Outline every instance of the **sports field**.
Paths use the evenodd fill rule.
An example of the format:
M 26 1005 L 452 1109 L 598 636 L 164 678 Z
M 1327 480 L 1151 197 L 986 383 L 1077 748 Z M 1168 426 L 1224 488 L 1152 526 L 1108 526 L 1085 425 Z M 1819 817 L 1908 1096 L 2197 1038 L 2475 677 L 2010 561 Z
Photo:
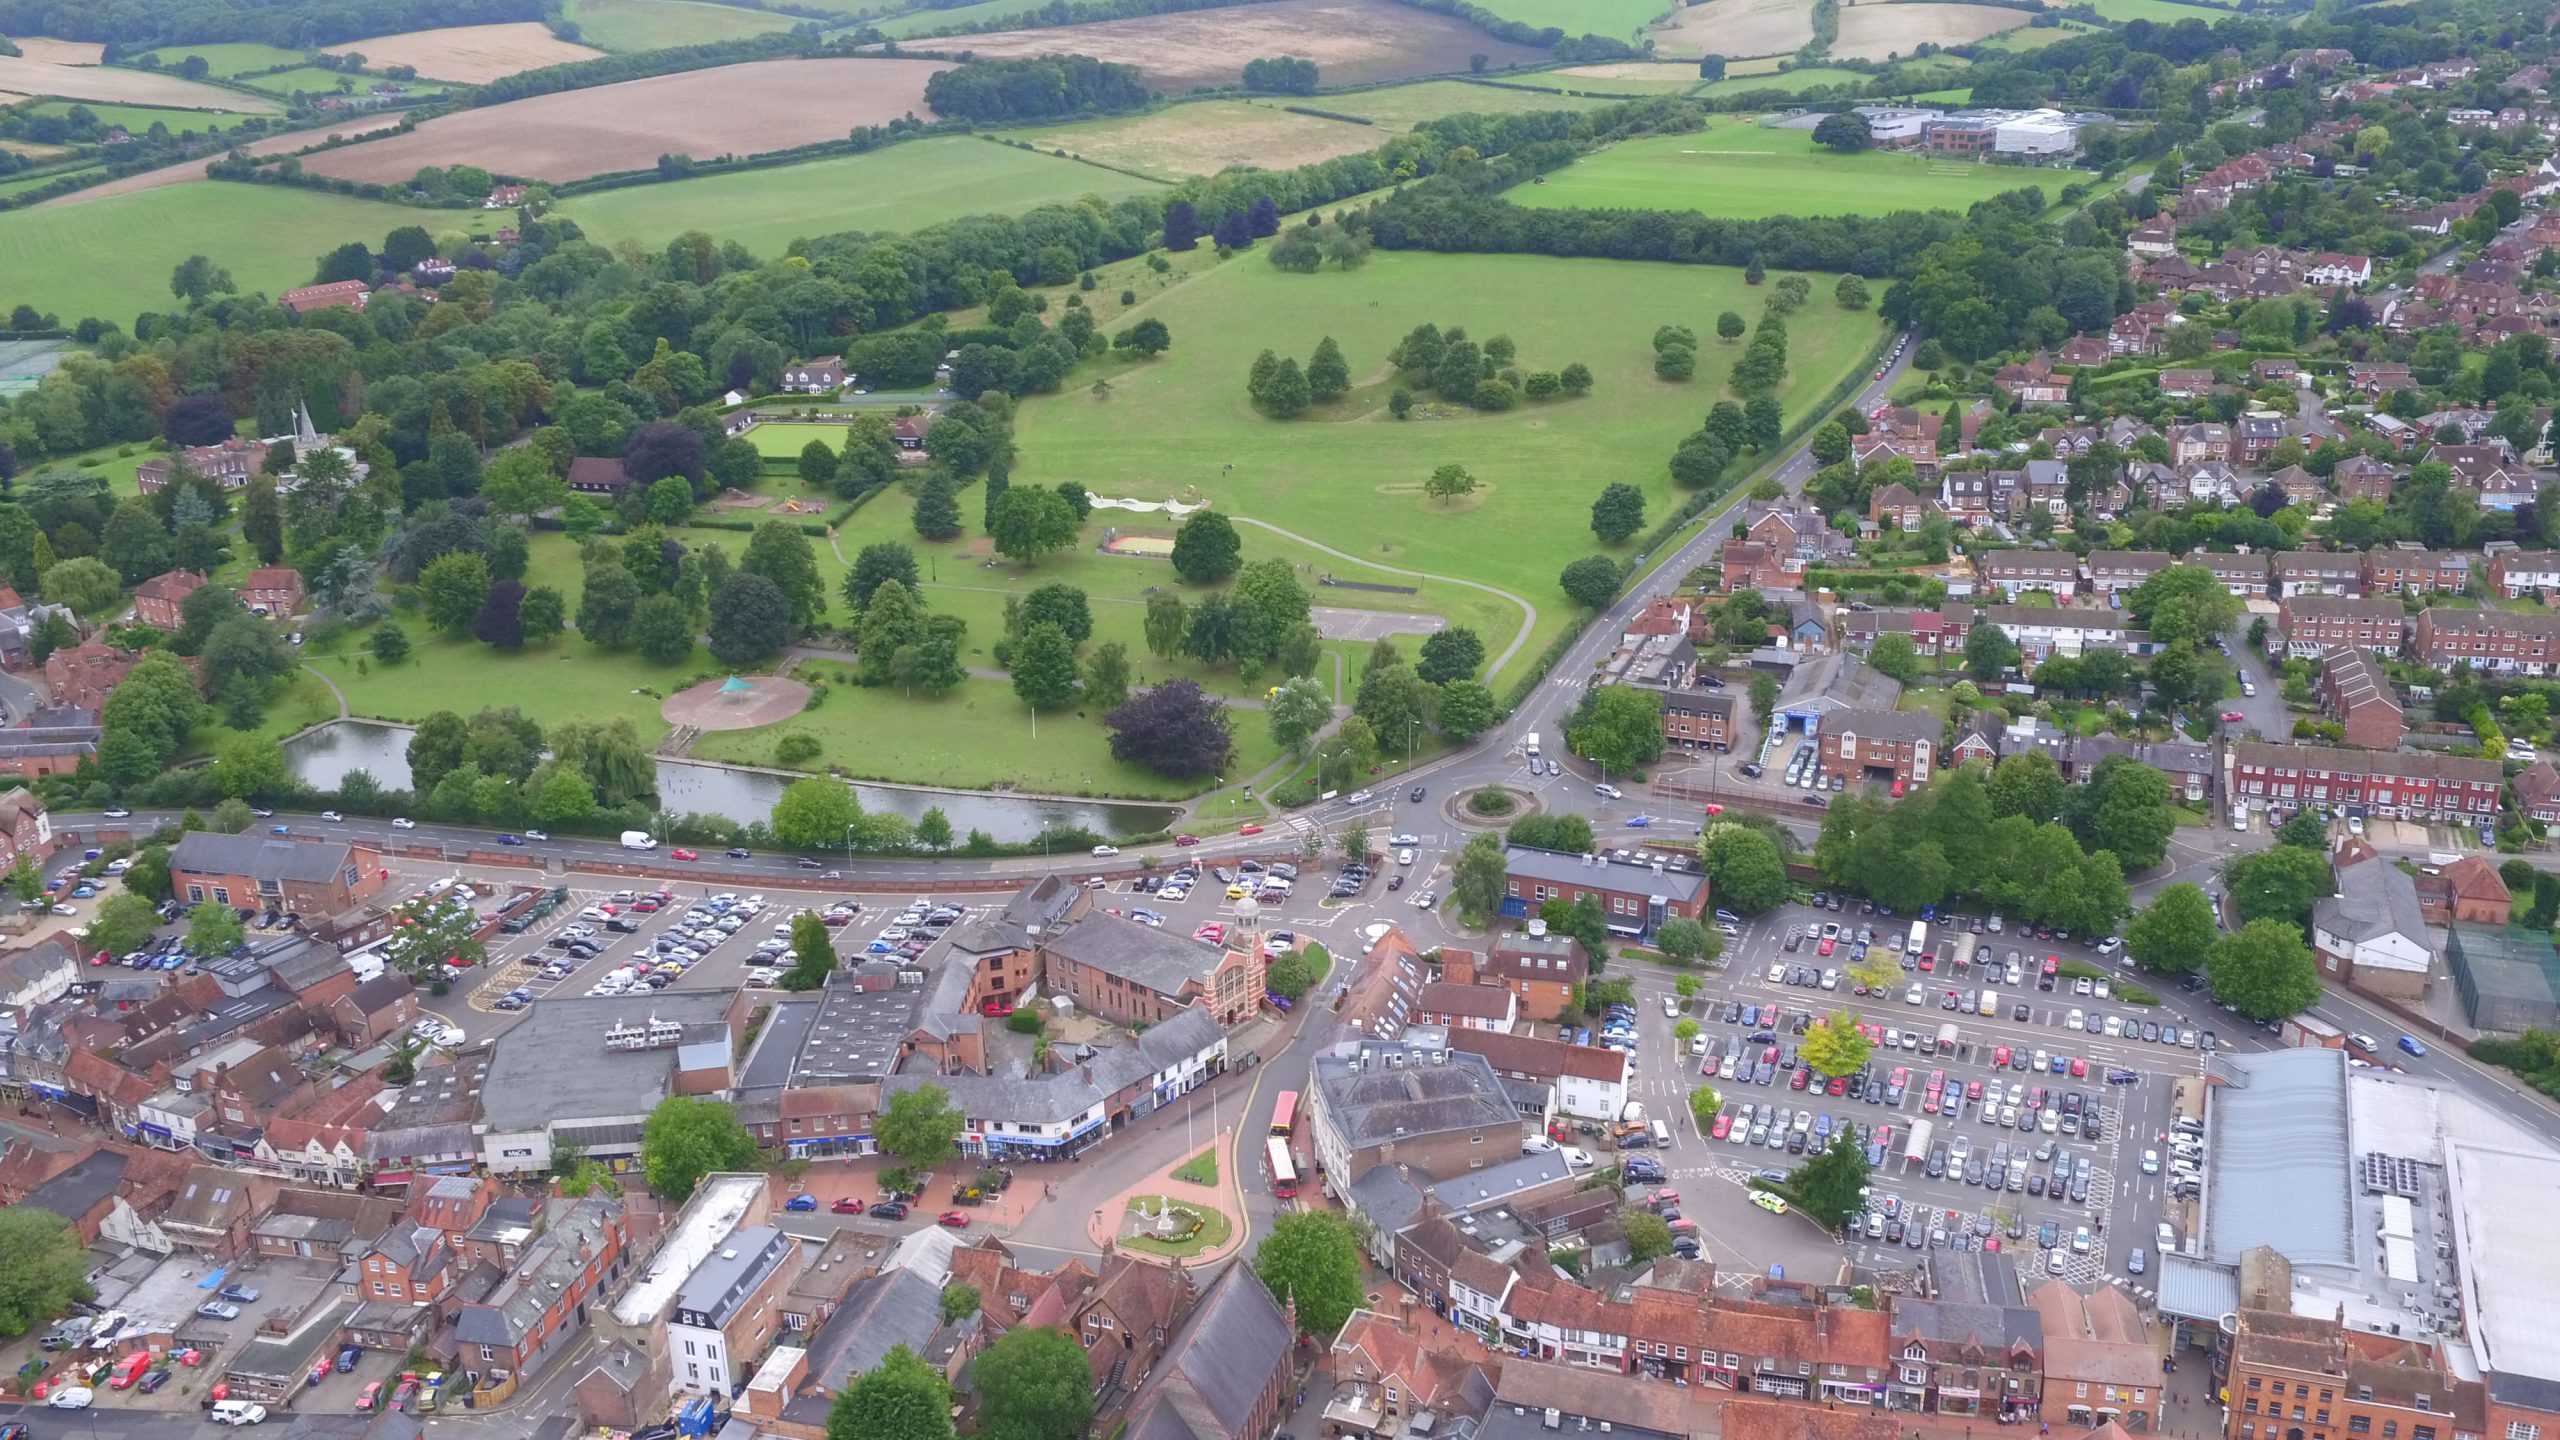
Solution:
M 137 136 L 147 133 L 155 123 L 165 124 L 172 133 L 195 133 L 230 127 L 249 117 L 238 112 L 190 110 L 89 102 L 53 101 L 34 105 L 29 112 L 38 115 L 63 115 L 76 105 L 89 111 L 103 124 L 123 126 L 127 131 Z
M 1506 197 L 1525 206 L 1544 208 L 1630 208 L 1692 210 L 1718 218 L 1752 218 L 1774 215 L 1884 214 L 1913 209 L 1964 209 L 1979 200 L 2028 185 L 2040 185 L 2050 193 L 2088 174 L 2071 170 L 2026 170 L 1874 151 L 1842 156 L 1813 145 L 1809 131 L 1735 125 L 1693 134 L 1652 137 L 1621 143 L 1547 176 L 1545 185 L 1516 187 Z
M 909 230 L 970 214 L 1020 211 L 1093 194 L 1114 197 L 1153 188 L 1144 180 L 1097 167 L 969 137 L 938 137 L 895 145 L 870 154 L 595 193 L 564 200 L 559 208 L 600 241 L 632 240 L 653 248 L 691 228 L 736 241 L 760 256 L 777 256 L 796 238 L 852 231 Z
M 1612 480 L 1638 484 L 1658 517 L 1672 502 L 1666 459 L 1721 392 L 1720 380 L 1738 347 L 1705 346 L 1696 380 L 1673 386 L 1653 377 L 1649 336 L 1663 323 L 1684 323 L 1706 335 L 1723 308 L 1756 315 L 1767 292 L 1745 287 L 1737 270 L 1585 260 L 1380 252 L 1358 271 L 1289 275 L 1248 254 L 1165 291 L 1131 313 L 1164 320 L 1174 348 L 1153 362 L 1085 366 L 1059 395 L 1027 399 L 1019 411 L 1017 485 L 1074 478 L 1098 495 L 1213 500 L 1219 507 L 1379 564 L 1486 583 L 1522 596 L 1539 609 L 1537 641 L 1513 663 L 1522 665 L 1573 611 L 1554 581 L 1566 561 L 1597 548 L 1588 531 L 1590 502 Z M 1591 395 L 1492 415 L 1469 411 L 1397 422 L 1385 410 L 1396 384 L 1384 356 L 1397 339 L 1423 321 L 1513 338 L 1522 369 L 1557 369 L 1579 360 L 1596 376 Z M 1296 421 L 1272 421 L 1250 408 L 1243 381 L 1262 348 L 1303 358 L 1328 334 L 1343 348 L 1355 386 L 1348 397 Z M 1792 320 L 1793 356 L 1784 404 L 1808 405 L 1863 355 L 1878 322 L 1827 303 L 1828 284 L 1817 276 L 1816 302 Z M 1446 463 L 1463 464 L 1485 487 L 1456 509 L 1425 500 L 1421 482 Z M 1240 525 L 1249 559 L 1273 542 L 1266 531 Z M 1480 628 L 1493 655 L 1510 643 L 1508 627 Z M 1445 604 L 1457 587 L 1424 582 L 1425 597 Z M 1087 373 L 1109 376 L 1109 398 L 1093 397 Z
M 2120 24 L 2139 19 L 2166 25 L 2185 19 L 2198 19 L 2209 25 L 2238 12 L 2225 8 L 2176 3 L 2172 0 L 2092 0 L 2094 7 L 2103 18 Z
M 130 329 L 137 314 L 169 305 L 168 279 L 176 264 L 199 252 L 230 269 L 242 290 L 273 293 L 310 281 L 318 255 L 351 238 L 377 244 L 392 228 L 421 222 L 419 210 L 303 189 L 204 181 L 71 205 L 49 206 L 0 214 L 0 299 L 59 312 L 68 321 L 95 315 Z
M 248 72 L 298 65 L 305 59 L 303 52 L 270 45 L 245 42 L 171 45 L 149 53 L 159 59 L 164 67 L 173 68 L 190 55 L 206 60 L 211 76 L 230 77 Z
M 579 26 L 583 42 L 609 51 L 630 52 L 714 42 L 786 29 L 796 21 L 789 16 L 691 0 L 569 0 L 562 13 Z

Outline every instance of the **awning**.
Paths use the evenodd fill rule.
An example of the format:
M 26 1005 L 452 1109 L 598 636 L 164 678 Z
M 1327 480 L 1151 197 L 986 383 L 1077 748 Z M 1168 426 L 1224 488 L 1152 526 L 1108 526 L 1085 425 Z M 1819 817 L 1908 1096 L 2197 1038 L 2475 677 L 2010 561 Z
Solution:
M 393 1186 L 410 1184 L 413 1178 L 412 1173 L 407 1171 L 379 1172 L 372 1177 L 370 1183 L 377 1186 Z

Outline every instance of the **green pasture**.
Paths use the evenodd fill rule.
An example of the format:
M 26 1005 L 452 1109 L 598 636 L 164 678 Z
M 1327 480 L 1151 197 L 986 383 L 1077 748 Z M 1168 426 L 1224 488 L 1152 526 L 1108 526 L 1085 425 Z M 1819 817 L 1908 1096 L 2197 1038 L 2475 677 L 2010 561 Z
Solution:
M 419 210 L 309 190 L 206 181 L 75 203 L 0 214 L 0 285 L 11 304 L 24 302 L 61 313 L 66 321 L 96 315 L 130 329 L 136 314 L 169 305 L 168 276 L 181 261 L 199 252 L 230 270 L 241 290 L 275 293 L 310 281 L 319 256 L 347 239 L 376 243 L 393 228 L 422 222 Z
M 736 39 L 788 28 L 796 22 L 791 16 L 693 0 L 570 0 L 563 8 L 564 17 L 578 24 L 582 42 L 610 51 L 633 52 Z
M 978 0 L 974 3 L 935 9 L 921 9 L 871 23 L 891 38 L 902 38 L 955 26 L 987 21 L 1009 21 L 1045 8 L 1050 0 Z M 820 8 L 849 10 L 863 7 L 855 0 L 827 0 Z
M 1569 36 L 1593 34 L 1624 41 L 1634 40 L 1640 31 L 1678 8 L 1674 0 L 1478 0 L 1482 7 L 1501 18 L 1540 28 L 1554 27 Z
M 297 92 L 319 95 L 339 93 L 342 82 L 348 85 L 350 94 L 365 94 L 381 76 L 332 70 L 316 66 L 302 66 L 273 74 L 252 76 L 239 81 L 250 88 L 287 98 Z M 411 92 L 422 93 L 443 89 L 437 82 L 422 79 L 406 83 Z
M 1276 108 L 1291 104 L 1362 117 L 1388 130 L 1408 130 L 1425 121 L 1463 113 L 1504 114 L 1553 109 L 1593 109 L 1613 102 L 1596 97 L 1531 92 L 1458 80 L 1430 80 L 1338 95 L 1286 100 L 1263 98 L 1248 103 Z M 1585 81 L 1572 89 L 1618 89 L 1619 81 Z M 1628 89 L 1649 88 L 1641 83 Z
M 1872 78 L 1861 72 L 1825 66 L 1810 66 L 1786 71 L 1748 75 L 1728 74 L 1727 78 L 1707 84 L 1696 91 L 1699 96 L 1712 98 L 1749 92 L 1781 91 L 1792 94 L 1845 84 L 1862 84 Z
M 1534 641 L 1496 681 L 1510 678 L 1573 611 L 1554 581 L 1565 562 L 1598 549 L 1588 531 L 1589 505 L 1606 483 L 1625 480 L 1645 490 L 1653 517 L 1675 505 L 1665 462 L 1717 397 L 1736 347 L 1712 340 L 1714 317 L 1728 307 L 1756 316 L 1765 295 L 1728 269 L 1518 256 L 1451 256 L 1380 252 L 1359 270 L 1287 275 L 1248 253 L 1163 292 L 1132 311 L 1166 322 L 1174 349 L 1150 362 L 1101 361 L 1078 369 L 1061 394 L 1025 400 L 1017 418 L 1018 484 L 1074 479 L 1098 495 L 1211 501 L 1234 516 L 1260 520 L 1353 557 L 1430 575 L 1476 580 L 1520 595 L 1539 610 Z M 1592 394 L 1494 414 L 1426 407 L 1399 423 L 1385 409 L 1396 382 L 1385 353 L 1407 331 L 1425 321 L 1514 340 L 1521 369 L 1557 369 L 1579 360 L 1596 376 Z M 1265 347 L 1302 359 L 1328 334 L 1342 347 L 1356 386 L 1347 398 L 1293 421 L 1270 420 L 1251 408 L 1244 385 L 1253 357 Z M 1792 370 L 1782 402 L 1808 405 L 1862 357 L 1877 321 L 1832 306 L 1827 277 L 1816 277 L 1816 302 L 1792 319 Z M 1664 323 L 1683 323 L 1707 337 L 1694 381 L 1673 385 L 1653 377 L 1650 337 Z M 1462 464 L 1486 487 L 1453 506 L 1424 498 L 1421 483 L 1445 463 Z M 1493 597 L 1425 580 L 1422 597 L 1451 612 Z M 1278 536 L 1240 524 L 1247 558 L 1272 551 Z M 1491 656 L 1508 645 L 1512 626 L 1477 624 Z M 1346 560 L 1319 556 L 1316 573 L 1346 570 Z M 1091 393 L 1093 377 L 1108 377 L 1107 399 Z M 1368 599 L 1377 608 L 1397 608 L 1399 597 Z
M 235 77 L 245 73 L 301 64 L 307 56 L 302 51 L 250 42 L 166 45 L 149 53 L 160 61 L 164 69 L 172 69 L 189 56 L 199 57 L 207 62 L 211 76 L 224 78 Z
M 31 113 L 42 115 L 65 115 L 76 105 L 95 115 L 101 124 L 122 126 L 130 133 L 138 136 L 147 133 L 154 124 L 164 124 L 172 134 L 205 133 L 228 128 L 249 117 L 241 112 L 214 111 L 80 101 L 57 101 L 42 102 L 30 108 Z
M 2197 19 L 2209 25 L 2240 12 L 2231 8 L 2178 3 L 2173 0 L 2092 0 L 2094 7 L 2103 18 L 2116 23 L 2126 23 L 2135 20 L 2147 20 L 2164 25 L 2171 25 L 2185 19 Z
M 1879 151 L 1842 155 L 1814 146 L 1809 131 L 1732 124 L 1693 134 L 1657 136 L 1620 143 L 1545 177 L 1545 184 L 1515 187 L 1506 196 L 1522 205 L 1545 208 L 1693 210 L 1717 218 L 1754 218 L 1772 215 L 1887 214 L 1903 210 L 1964 209 L 1984 198 L 2028 185 L 2041 185 L 2049 194 L 2088 174 L 2074 169 L 2033 171 Z
M 779 255 L 793 239 L 852 231 L 911 230 L 967 215 L 1016 211 L 1096 194 L 1112 198 L 1152 188 L 1150 181 L 1081 163 L 965 136 L 910 141 L 867 154 L 578 195 L 559 207 L 595 238 L 608 243 L 629 240 L 654 249 L 683 231 L 701 229 L 765 257 Z

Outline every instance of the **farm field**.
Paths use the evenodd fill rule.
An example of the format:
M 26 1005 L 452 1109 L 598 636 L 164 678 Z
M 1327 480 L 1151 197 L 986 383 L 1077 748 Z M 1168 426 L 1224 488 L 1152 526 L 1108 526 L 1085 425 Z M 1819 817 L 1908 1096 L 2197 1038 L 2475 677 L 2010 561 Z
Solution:
M 789 28 L 794 17 L 690 0 L 572 0 L 563 14 L 579 25 L 583 42 L 610 51 L 632 52 L 741 38 Z
M 1715 97 L 1752 92 L 1782 91 L 1793 94 L 1836 85 L 1865 83 L 1870 77 L 1861 72 L 1822 66 L 1811 66 L 1783 71 L 1772 71 L 1751 75 L 1735 75 L 1729 70 L 1725 79 L 1707 84 L 1696 92 L 1703 97 Z
M 877 28 L 894 39 L 947 30 L 954 26 L 1006 20 L 1044 8 L 1049 0 L 979 0 L 975 3 L 936 9 L 923 9 L 875 22 Z M 850 2 L 844 8 L 854 8 Z
M 1699 86 L 1703 81 L 1695 64 L 1672 62 L 1621 61 L 1570 66 L 1533 75 L 1500 77 L 1514 83 L 1537 84 L 1546 87 L 1631 94 L 1682 94 Z
M 1964 44 L 2022 26 L 2030 17 L 2024 12 L 1997 7 L 1925 1 L 1921 3 L 1881 3 L 1845 6 L 1839 11 L 1839 35 L 1830 52 L 1835 56 L 1878 61 L 1912 53 L 1922 43 L 1945 45 Z
M 292 69 L 244 78 L 239 83 L 252 89 L 288 99 L 297 92 L 319 95 L 339 93 L 343 85 L 347 93 L 363 94 L 382 78 L 378 75 L 356 74 L 333 70 L 318 66 L 297 66 Z M 428 88 L 421 82 L 409 82 L 412 89 Z
M 1255 520 L 1382 565 L 1490 584 L 1537 606 L 1536 636 L 1513 664 L 1523 665 L 1572 613 L 1553 578 L 1568 560 L 1597 548 L 1587 531 L 1591 498 L 1612 480 L 1640 486 L 1655 517 L 1674 504 L 1665 461 L 1714 399 L 1735 348 L 1707 346 L 1696 381 L 1672 386 L 1653 377 L 1647 338 L 1664 322 L 1708 329 L 1723 308 L 1758 314 L 1764 293 L 1744 287 L 1738 270 L 1586 260 L 1382 252 L 1357 271 L 1288 275 L 1247 254 L 1157 295 L 1131 313 L 1164 320 L 1175 346 L 1153 362 L 1114 362 L 1079 369 L 1062 394 L 1028 399 L 1018 412 L 1016 485 L 1074 478 L 1100 496 L 1212 501 L 1238 520 L 1248 560 L 1280 543 Z M 1423 321 L 1514 339 L 1523 369 L 1554 369 L 1579 360 L 1595 372 L 1592 394 L 1496 415 L 1419 406 L 1416 420 L 1392 421 L 1384 405 L 1395 386 L 1385 352 Z M 1327 334 L 1345 351 L 1355 389 L 1316 418 L 1272 421 L 1251 409 L 1242 382 L 1262 348 L 1302 358 Z M 1815 302 L 1792 321 L 1793 362 L 1782 404 L 1808 405 L 1863 356 L 1878 322 L 1833 308 L 1818 277 Z M 1463 464 L 1485 487 L 1453 509 L 1424 499 L 1421 482 L 1445 463 Z M 1426 579 L 1422 597 L 1445 607 L 1481 594 Z M 1511 626 L 1478 627 L 1492 656 L 1509 645 Z M 1107 399 L 1090 394 L 1087 372 L 1110 378 Z M 1319 567 L 1342 568 L 1346 558 L 1319 556 Z
M 2046 27 L 2022 26 L 1991 37 L 1980 43 L 1991 48 L 2013 51 L 2031 50 L 2077 37 L 2097 27 L 2077 27 L 2065 25 Z
M 1205 100 L 1133 116 L 1106 118 L 1011 134 L 1047 151 L 1062 150 L 1070 155 L 1170 181 L 1248 164 L 1280 171 L 1374 148 L 1386 139 L 1376 128 L 1284 111 L 1279 105 L 1232 100 Z M 1369 97 L 1323 97 L 1325 107 Z
M 148 52 L 165 66 L 172 67 L 191 55 L 206 60 L 211 75 L 227 78 L 249 72 L 302 64 L 304 52 L 280 47 L 248 42 L 172 45 Z
M 1677 8 L 1678 0 L 1486 0 L 1483 7 L 1501 18 L 1540 28 L 1553 27 L 1570 36 L 1594 34 L 1621 41 L 1632 40 L 1650 23 Z
M 167 282 L 173 267 L 197 252 L 230 269 L 242 290 L 274 293 L 309 281 L 320 254 L 351 238 L 375 244 L 392 228 L 420 222 L 418 210 L 314 191 L 207 181 L 75 205 L 52 205 L 0 214 L 0 268 L 10 301 L 59 312 L 67 322 L 92 314 L 130 329 L 136 314 L 168 305 Z
M 203 179 L 208 158 L 199 158 L 114 179 L 43 204 L 50 206 L 85 203 Z M 397 112 L 348 118 L 344 121 L 271 136 L 241 146 L 248 154 L 260 156 L 295 152 L 316 145 L 332 135 L 354 136 L 397 127 L 402 117 Z
M 59 171 L 47 174 L 14 177 L 0 181 L 0 196 L 9 196 L 40 188 L 66 176 L 87 173 L 94 167 L 83 166 L 71 171 Z
M 91 65 L 59 65 L 25 57 L 0 56 L 0 91 L 83 100 L 202 109 L 227 109 L 269 114 L 276 108 L 240 93 L 165 75 Z
M 1874 151 L 1842 156 L 1817 148 L 1806 131 L 1727 125 L 1696 134 L 1652 137 L 1621 143 L 1547 176 L 1545 185 L 1514 188 L 1506 198 L 1534 208 L 1615 208 L 1691 209 L 1717 218 L 1753 218 L 1771 215 L 1884 214 L 1907 209 L 1962 209 L 1983 198 L 2034 183 L 2052 190 L 2087 175 L 2076 170 L 2023 172 L 2014 169 Z
M 1138 66 L 1156 88 L 1175 93 L 1195 86 L 1237 84 L 1246 59 L 1287 53 L 1317 62 L 1326 84 L 1360 84 L 1465 70 L 1472 55 L 1484 53 L 1495 67 L 1540 60 L 1542 51 L 1493 39 L 1466 22 L 1380 0 L 1271 0 L 1242 7 L 1107 21 L 1059 30 L 1009 31 L 970 36 L 967 48 L 981 58 L 1009 58 L 1065 51 Z
M 1677 10 L 1667 22 L 1650 33 L 1660 54 L 1694 57 L 1711 53 L 1750 56 L 1785 55 L 1799 50 L 1813 39 L 1811 0 L 1709 0 Z
M 103 62 L 105 45 L 95 42 L 75 42 L 39 36 L 21 36 L 13 40 L 24 58 L 46 64 L 66 66 L 97 66 Z
M 306 162 L 307 169 L 334 177 L 381 182 L 406 179 L 423 166 L 486 162 L 534 178 L 561 181 L 652 166 L 662 153 L 683 153 L 699 159 L 766 152 L 842 136 L 852 128 L 922 113 L 925 78 L 946 67 L 942 62 L 898 59 L 787 59 L 679 73 L 532 98 L 438 117 L 405 134 L 316 156 Z
M 380 71 L 395 65 L 410 65 L 423 77 L 467 84 L 479 84 L 529 70 L 594 58 L 602 53 L 588 46 L 561 41 L 539 22 L 519 22 L 433 29 L 374 37 L 326 48 L 331 55 L 362 54 L 369 69 Z
M 1152 188 L 1147 182 L 1109 170 L 966 136 L 909 141 L 873 153 L 575 196 L 559 206 L 594 238 L 610 243 L 629 239 L 652 249 L 688 229 L 701 229 L 767 257 L 781 255 L 792 239 L 852 231 L 911 230 L 969 214 L 1017 212 L 1094 193 L 1111 198 Z
M 2224 7 L 2176 3 L 2172 0 L 2093 0 L 2094 7 L 2103 18 L 2116 23 L 2124 23 L 2139 19 L 2166 25 L 2185 19 L 2199 19 L 2209 24 L 2238 12 Z
M 40 115 L 62 115 L 77 105 L 95 115 L 102 124 L 119 125 L 135 135 L 145 134 L 155 123 L 165 124 L 172 133 L 194 133 L 229 127 L 248 117 L 240 112 L 191 110 L 78 101 L 50 101 L 33 106 L 32 113 Z
M 1614 102 L 1592 96 L 1570 96 L 1557 92 L 1537 93 L 1458 80 L 1429 80 L 1315 99 L 1314 106 L 1370 119 L 1386 130 L 1403 131 L 1429 120 L 1462 113 L 1503 114 L 1556 109 L 1593 110 Z M 1262 98 L 1249 103 L 1276 109 L 1285 102 Z

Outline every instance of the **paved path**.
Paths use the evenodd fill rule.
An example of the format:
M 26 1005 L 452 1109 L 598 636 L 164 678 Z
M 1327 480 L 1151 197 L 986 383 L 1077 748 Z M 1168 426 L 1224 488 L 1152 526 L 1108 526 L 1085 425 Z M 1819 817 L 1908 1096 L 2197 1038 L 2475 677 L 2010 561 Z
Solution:
M 347 697 L 337 684 L 322 672 L 313 666 L 305 664 L 301 668 L 318 680 L 331 692 L 338 705 L 338 719 L 343 720 L 351 718 L 351 710 Z
M 1240 515 L 1229 517 L 1237 523 L 1259 528 L 1343 561 L 1385 573 L 1461 586 L 1489 594 L 1519 607 L 1525 616 L 1510 644 L 1490 661 L 1483 672 L 1488 676 L 1496 674 L 1528 643 L 1538 620 L 1538 609 L 1526 598 L 1487 584 L 1386 565 L 1341 551 L 1255 518 Z

